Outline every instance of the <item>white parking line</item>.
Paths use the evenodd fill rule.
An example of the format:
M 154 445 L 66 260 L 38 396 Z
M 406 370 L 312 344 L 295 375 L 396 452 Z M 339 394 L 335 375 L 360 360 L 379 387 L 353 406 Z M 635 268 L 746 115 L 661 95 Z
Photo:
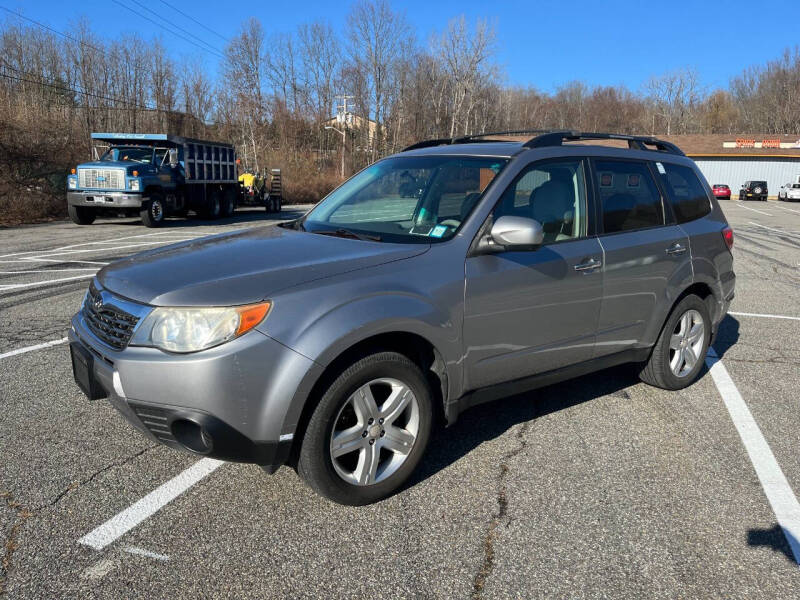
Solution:
M 776 319 L 795 320 L 800 321 L 800 317 L 770 314 L 749 313 L 743 312 L 737 312 L 729 311 L 728 315 L 729 314 L 735 316 L 757 317 L 760 318 L 771 318 Z
M 800 235 L 800 233 L 792 231 L 788 231 L 775 228 L 763 225 L 759 223 L 748 221 L 748 223 L 765 229 L 786 235 L 792 236 L 796 236 Z
M 25 347 L 10 351 L 0 354 L 0 359 L 2 359 L 21 354 L 46 348 L 53 346 L 62 344 L 67 342 L 68 338 L 67 337 L 58 340 L 54 340 L 27 347 Z
M 771 208 L 779 208 L 779 209 L 791 212 L 798 214 L 800 214 L 800 210 L 793 209 L 783 206 L 776 206 Z
M 88 546 L 96 550 L 101 550 L 154 514 L 164 506 L 221 466 L 225 462 L 205 457 L 133 504 L 78 540 L 80 544 Z
M 55 279 L 44 281 L 20 284 L 12 284 L 0 285 L 0 291 L 5 291 L 15 289 L 22 289 L 55 283 L 75 280 L 89 278 L 94 276 L 94 273 L 64 278 Z
M 713 380 L 746 449 L 767 498 L 778 522 L 783 531 L 796 562 L 800 565 L 800 505 L 785 476 L 750 411 L 725 367 L 714 350 L 710 348 L 705 361 Z
M 745 206 L 741 205 L 737 205 L 741 208 L 762 214 L 768 216 L 772 216 L 772 214 L 760 210 Z
M 123 550 L 128 553 L 145 557 L 150 558 L 161 561 L 168 561 L 170 556 L 149 551 L 145 549 L 134 546 L 126 546 Z
M 0 274 L 44 274 L 58 272 L 92 271 L 92 273 L 98 272 L 96 268 L 69 268 L 65 269 L 52 269 L 30 270 L 4 271 L 0 271 Z

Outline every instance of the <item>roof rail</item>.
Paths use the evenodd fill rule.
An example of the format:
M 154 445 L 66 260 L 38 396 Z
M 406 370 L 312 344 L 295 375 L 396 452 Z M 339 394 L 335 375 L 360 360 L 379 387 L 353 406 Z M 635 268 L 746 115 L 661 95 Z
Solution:
M 453 143 L 453 138 L 438 138 L 436 139 L 432 139 L 419 142 L 416 143 L 404 148 L 401 152 L 404 152 L 417 149 L 436 146 L 441 145 L 447 145 Z
M 684 156 L 685 155 L 675 144 L 649 136 L 641 136 L 611 133 L 583 132 L 567 130 L 522 129 L 524 130 L 500 131 L 474 134 L 450 138 L 440 138 L 422 141 L 404 148 L 401 152 L 436 146 L 469 143 L 490 136 L 540 134 L 523 143 L 524 148 L 537 148 L 563 145 L 563 141 L 596 140 L 606 139 L 627 141 L 629 149 L 650 150 L 647 146 L 653 146 L 657 151 Z M 486 142 L 499 142 L 507 140 L 482 140 Z
M 562 145 L 564 141 L 595 140 L 607 139 L 627 141 L 629 149 L 648 150 L 647 146 L 654 146 L 657 151 L 684 156 L 685 154 L 675 144 L 649 136 L 640 136 L 610 133 L 584 132 L 566 130 L 548 132 L 533 138 L 522 144 L 527 148 L 536 148 Z
M 417 149 L 442 145 L 446 145 L 467 143 L 487 137 L 505 135 L 517 135 L 540 134 L 550 132 L 553 130 L 541 129 L 525 129 L 521 130 L 500 131 L 472 134 L 450 138 L 439 138 L 422 141 L 409 146 L 403 149 L 402 152 Z M 509 140 L 483 140 L 487 142 L 501 142 Z

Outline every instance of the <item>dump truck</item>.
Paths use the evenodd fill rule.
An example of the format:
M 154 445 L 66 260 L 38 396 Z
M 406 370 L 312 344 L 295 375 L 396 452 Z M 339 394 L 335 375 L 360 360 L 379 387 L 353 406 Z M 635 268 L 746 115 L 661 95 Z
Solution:
M 230 216 L 235 210 L 240 194 L 234 145 L 165 134 L 114 133 L 91 133 L 96 161 L 76 165 L 67 179 L 68 216 L 77 224 L 90 225 L 98 215 L 139 215 L 146 227 L 158 227 L 167 215 L 186 216 L 191 210 L 204 218 L 213 219 Z

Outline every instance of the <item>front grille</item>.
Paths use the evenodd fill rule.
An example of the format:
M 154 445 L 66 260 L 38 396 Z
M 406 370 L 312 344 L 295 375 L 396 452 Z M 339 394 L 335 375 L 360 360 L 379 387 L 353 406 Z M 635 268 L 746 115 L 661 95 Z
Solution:
M 125 178 L 123 169 L 99 168 L 82 168 L 78 170 L 78 180 L 80 188 L 107 189 L 125 189 Z
M 170 429 L 168 418 L 169 414 L 167 411 L 154 407 L 129 403 L 137 416 L 144 426 L 157 438 L 163 442 L 168 442 L 177 443 L 177 442 Z
M 85 322 L 92 333 L 111 347 L 117 349 L 122 349 L 126 346 L 132 335 L 139 318 L 105 302 L 109 292 L 99 292 L 92 282 L 87 294 L 82 311 Z

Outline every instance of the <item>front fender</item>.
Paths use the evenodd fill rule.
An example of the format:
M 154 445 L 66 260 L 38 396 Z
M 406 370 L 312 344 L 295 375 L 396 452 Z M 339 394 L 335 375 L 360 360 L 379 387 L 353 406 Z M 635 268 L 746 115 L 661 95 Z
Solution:
M 337 357 L 360 342 L 381 334 L 398 333 L 414 334 L 427 340 L 444 360 L 447 379 L 447 397 L 461 389 L 461 362 L 456 357 L 460 356 L 459 336 L 460 318 L 438 308 L 423 297 L 397 292 L 388 293 L 376 292 L 328 309 L 315 312 L 303 319 L 302 326 L 296 330 L 297 335 L 293 336 L 284 328 L 268 327 L 278 321 L 278 310 L 265 321 L 265 333 L 315 362 L 320 368 L 309 372 L 298 389 L 304 391 L 292 401 L 284 421 L 283 431 L 293 431 L 300 419 L 308 395 L 326 367 L 330 365 Z

